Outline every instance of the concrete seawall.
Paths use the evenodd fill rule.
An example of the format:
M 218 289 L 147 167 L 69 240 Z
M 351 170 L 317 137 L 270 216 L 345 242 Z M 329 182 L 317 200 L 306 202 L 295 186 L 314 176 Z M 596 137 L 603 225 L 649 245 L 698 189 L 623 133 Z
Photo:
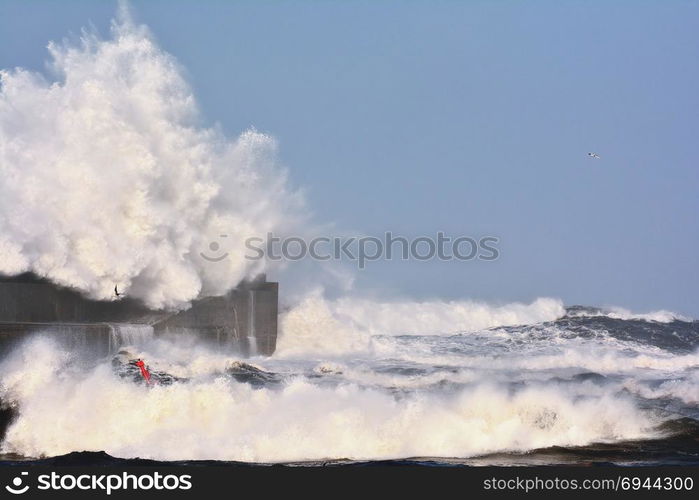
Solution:
M 263 275 L 252 281 L 243 283 L 223 296 L 205 298 L 195 301 L 189 309 L 179 312 L 155 311 L 145 308 L 140 302 L 126 298 L 109 302 L 88 300 L 73 290 L 62 288 L 30 275 L 0 278 L 0 354 L 4 354 L 14 344 L 30 335 L 41 333 L 53 336 L 71 349 L 85 349 L 100 355 L 106 355 L 123 345 L 154 335 L 193 333 L 206 342 L 242 355 L 271 355 L 276 348 L 278 303 L 278 283 L 267 282 Z
M 276 348 L 278 303 L 278 284 L 259 279 L 252 282 L 244 283 L 224 296 L 204 298 L 197 302 L 188 310 L 157 320 L 153 325 L 156 334 L 175 334 L 188 331 L 195 331 L 208 341 L 239 352 L 245 355 L 271 355 Z

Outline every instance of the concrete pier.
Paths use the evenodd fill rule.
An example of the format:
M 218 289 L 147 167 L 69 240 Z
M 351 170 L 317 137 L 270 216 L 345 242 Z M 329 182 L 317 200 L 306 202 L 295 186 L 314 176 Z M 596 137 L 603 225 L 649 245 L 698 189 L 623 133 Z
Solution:
M 156 334 L 174 334 L 195 331 L 206 340 L 237 351 L 245 355 L 271 355 L 276 348 L 278 304 L 278 283 L 268 282 L 262 276 L 251 282 L 244 282 L 224 296 L 204 298 L 198 301 L 189 309 L 160 319 L 153 324 Z
M 11 277 L 0 277 L 0 356 L 14 344 L 32 334 L 42 333 L 53 336 L 71 349 L 87 349 L 99 355 L 105 355 L 118 348 L 120 344 L 137 341 L 150 335 L 191 334 L 199 336 L 203 341 L 245 356 L 256 355 L 271 355 L 276 348 L 278 303 L 278 283 L 267 282 L 264 275 L 240 285 L 223 296 L 203 298 L 193 302 L 191 308 L 179 312 L 155 311 L 145 308 L 140 302 L 127 298 L 109 302 L 88 300 L 75 291 L 60 287 L 29 274 Z

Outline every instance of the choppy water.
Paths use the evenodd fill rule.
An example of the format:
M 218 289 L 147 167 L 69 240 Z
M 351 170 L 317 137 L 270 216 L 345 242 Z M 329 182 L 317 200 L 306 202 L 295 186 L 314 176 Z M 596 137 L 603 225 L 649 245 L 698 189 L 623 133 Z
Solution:
M 1 363 L 3 403 L 14 411 L 1 444 L 5 459 L 54 457 L 74 452 L 104 452 L 113 457 L 192 462 L 199 460 L 263 463 L 352 463 L 407 459 L 428 464 L 551 464 L 556 463 L 699 464 L 699 322 L 664 313 L 636 316 L 624 312 L 574 307 L 538 317 L 525 311 L 530 324 L 517 324 L 523 316 L 490 310 L 484 322 L 500 326 L 482 327 L 464 323 L 461 331 L 420 333 L 418 327 L 406 334 L 379 326 L 385 319 L 349 313 L 347 305 L 323 304 L 287 314 L 279 350 L 273 357 L 245 360 L 201 346 L 191 337 L 160 339 L 136 335 L 117 357 L 92 361 L 78 359 L 51 340 L 50 332 L 17 348 Z M 146 388 L 129 360 L 142 356 L 162 383 Z M 104 462 L 105 455 L 85 454 L 69 460 Z

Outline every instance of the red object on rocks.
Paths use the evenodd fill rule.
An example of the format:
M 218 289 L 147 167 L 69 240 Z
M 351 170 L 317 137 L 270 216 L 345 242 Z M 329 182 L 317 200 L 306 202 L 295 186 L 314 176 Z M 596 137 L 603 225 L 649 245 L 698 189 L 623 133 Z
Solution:
M 143 361 L 139 358 L 135 365 L 140 368 L 141 372 L 142 375 L 148 384 L 152 383 L 151 382 L 151 376 Z

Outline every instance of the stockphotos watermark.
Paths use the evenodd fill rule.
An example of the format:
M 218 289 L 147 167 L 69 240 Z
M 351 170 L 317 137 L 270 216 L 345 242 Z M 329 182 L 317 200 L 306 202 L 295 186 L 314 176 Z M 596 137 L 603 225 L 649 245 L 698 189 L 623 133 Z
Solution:
M 370 236 L 350 237 L 336 237 L 321 236 L 310 239 L 298 236 L 279 237 L 269 232 L 265 237 L 251 237 L 245 240 L 245 258 L 249 260 L 290 261 L 298 261 L 309 258 L 318 261 L 341 260 L 355 262 L 359 269 L 365 269 L 369 262 L 381 260 L 407 260 L 426 261 L 437 259 L 444 261 L 456 260 L 461 261 L 477 260 L 492 261 L 499 259 L 499 238 L 492 236 L 476 238 L 465 236 L 451 237 L 440 231 L 435 236 L 421 236 L 410 238 L 387 232 L 381 237 Z M 219 241 L 213 241 L 208 244 L 209 251 L 199 254 L 208 262 L 219 262 L 228 257 L 228 252 L 221 252 L 222 246 Z M 227 238 L 227 234 L 220 234 L 221 241 Z
M 192 476 L 188 474 L 163 474 L 159 472 L 134 474 L 126 472 L 103 474 L 67 474 L 52 472 L 51 473 L 38 475 L 34 486 L 37 490 L 64 491 L 76 490 L 91 491 L 100 491 L 110 495 L 116 491 L 137 491 L 160 490 L 164 491 L 183 490 L 190 490 L 192 486 Z M 29 473 L 23 470 L 19 475 L 13 478 L 10 484 L 5 486 L 6 491 L 14 495 L 21 495 L 33 488 L 29 483 Z

